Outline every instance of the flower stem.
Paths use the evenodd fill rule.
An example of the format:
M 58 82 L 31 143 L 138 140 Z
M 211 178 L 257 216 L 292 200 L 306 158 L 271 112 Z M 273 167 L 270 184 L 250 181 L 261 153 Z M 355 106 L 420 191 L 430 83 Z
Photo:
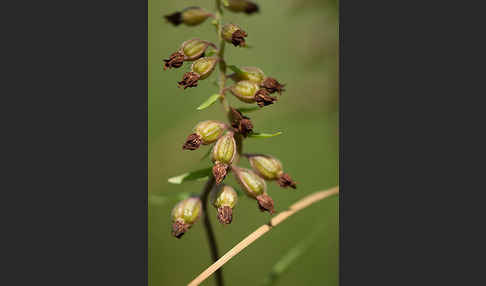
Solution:
M 208 213 L 208 209 L 209 201 L 208 199 L 210 191 L 214 188 L 215 184 L 215 177 L 211 174 L 202 192 L 201 196 L 203 212 L 203 216 L 204 224 L 210 248 L 212 260 L 215 262 L 219 259 L 219 255 L 218 248 L 215 237 L 214 232 L 211 225 Z M 222 268 L 219 268 L 216 274 L 216 281 L 218 286 L 222 286 L 224 285 L 222 273 Z

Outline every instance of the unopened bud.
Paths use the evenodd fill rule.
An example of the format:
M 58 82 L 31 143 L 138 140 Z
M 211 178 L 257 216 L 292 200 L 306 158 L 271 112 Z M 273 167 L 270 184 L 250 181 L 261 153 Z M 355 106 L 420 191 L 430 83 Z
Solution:
M 274 212 L 273 200 L 267 195 L 266 190 L 267 189 L 266 182 L 253 171 L 245 168 L 240 168 L 233 165 L 232 169 L 235 174 L 237 180 L 247 195 L 257 200 L 259 208 L 263 210 L 269 211 L 270 213 Z
M 255 96 L 259 88 L 257 83 L 251 81 L 245 80 L 238 82 L 230 88 L 230 92 L 237 98 L 241 101 L 247 103 L 254 103 L 256 99 Z
M 263 107 L 274 103 L 277 99 L 276 97 L 270 96 L 268 91 L 265 89 L 259 89 L 256 93 L 254 97 L 259 107 Z
M 267 90 L 270 93 L 279 92 L 277 93 L 281 94 L 281 92 L 285 91 L 284 87 L 285 85 L 284 84 L 280 84 L 277 80 L 271 77 L 268 77 L 261 83 L 260 87 Z
M 192 61 L 197 59 L 201 57 L 209 46 L 216 47 L 213 43 L 206 41 L 198 39 L 192 39 L 184 42 L 181 46 L 181 51 L 184 55 L 184 60 L 188 61 Z
M 258 155 L 248 154 L 247 157 L 254 171 L 258 173 L 262 178 L 269 180 L 275 180 L 283 173 L 282 169 L 282 165 L 280 161 L 273 157 L 265 155 L 261 155 L 257 154 Z
M 194 128 L 194 132 L 187 137 L 186 141 L 183 146 L 183 150 L 194 150 L 198 149 L 201 144 L 206 145 L 210 144 L 214 142 L 220 138 L 223 133 L 227 128 L 225 124 L 221 122 L 212 120 L 203 121 L 198 123 Z
M 211 194 L 211 201 L 213 205 L 217 208 L 218 212 L 218 219 L 221 223 L 226 224 L 231 223 L 232 219 L 232 210 L 235 206 L 237 202 L 237 198 L 238 196 L 236 192 L 232 187 L 227 185 L 222 184 L 217 186 Z
M 231 107 L 230 110 L 231 124 L 234 129 L 239 133 L 246 137 L 253 132 L 253 125 L 249 117 L 243 115 L 240 111 L 236 109 Z
M 189 26 L 194 26 L 202 23 L 208 18 L 213 16 L 213 14 L 199 7 L 188 7 L 181 11 L 170 14 L 165 16 L 166 19 L 174 25 L 176 26 L 183 23 Z
M 212 153 L 212 160 L 215 164 L 212 170 L 217 184 L 219 184 L 223 181 L 227 174 L 227 170 L 235 158 L 237 154 L 236 147 L 236 143 L 232 132 L 228 132 L 217 140 L 213 148 Z
M 277 159 L 271 156 L 266 155 L 254 154 L 245 155 L 248 159 L 253 169 L 263 178 L 269 180 L 277 180 L 279 186 L 284 187 L 291 187 L 296 190 L 296 184 L 289 175 L 283 172 L 282 163 Z
M 228 42 L 233 44 L 235 47 L 238 46 L 246 46 L 245 39 L 244 39 L 247 35 L 248 34 L 244 31 L 238 26 L 234 24 L 227 24 L 223 26 L 222 31 L 222 36 L 224 40 Z
M 191 67 L 191 71 L 196 73 L 201 77 L 198 79 L 202 80 L 206 78 L 211 74 L 214 69 L 217 62 L 218 62 L 218 58 L 216 57 L 204 57 L 198 59 L 193 63 Z
M 171 216 L 173 224 L 172 227 L 172 235 L 179 238 L 194 224 L 199 217 L 201 213 L 202 205 L 201 200 L 197 197 L 191 197 L 177 203 L 175 207 L 172 209 Z
M 228 0 L 228 4 L 229 4 L 226 8 L 234 12 L 243 12 L 247 14 L 250 14 L 255 13 L 259 11 L 259 8 L 257 4 L 247 0 Z
M 240 69 L 244 72 L 242 73 L 235 73 L 230 75 L 229 77 L 236 82 L 244 80 L 248 80 L 252 82 L 256 83 L 259 85 L 264 81 L 265 75 L 262 70 L 256 67 L 241 67 Z

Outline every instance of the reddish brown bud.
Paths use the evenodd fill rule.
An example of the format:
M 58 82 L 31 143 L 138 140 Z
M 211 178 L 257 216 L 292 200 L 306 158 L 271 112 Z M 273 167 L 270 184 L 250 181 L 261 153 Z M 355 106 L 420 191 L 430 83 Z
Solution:
M 233 128 L 235 128 L 236 132 L 240 133 L 241 134 L 245 137 L 252 133 L 253 129 L 253 127 L 252 123 L 249 118 L 243 115 L 239 110 L 232 108 L 231 109 L 231 115 L 232 121 L 231 123 Z
M 231 41 L 234 46 L 245 46 L 246 44 L 245 39 L 243 38 L 247 37 L 247 33 L 245 31 L 241 30 L 236 30 L 232 35 Z
M 183 87 L 185 89 L 189 87 L 196 87 L 198 83 L 199 78 L 200 78 L 199 74 L 198 74 L 194 72 L 188 72 L 184 74 L 182 81 L 178 82 L 178 86 L 181 87 Z
M 177 51 L 171 55 L 169 59 L 164 59 L 165 64 L 164 65 L 164 70 L 172 68 L 177 68 L 181 67 L 184 61 L 184 54 L 179 51 Z
M 167 15 L 164 16 L 168 22 L 172 23 L 175 26 L 177 26 L 183 22 L 182 19 L 182 13 L 180 12 L 174 12 L 174 13 Z
M 275 213 L 274 212 L 274 203 L 272 198 L 265 193 L 256 197 L 258 204 L 259 207 L 261 211 L 267 211 L 271 214 Z
M 183 146 L 183 150 L 195 150 L 199 148 L 202 142 L 202 140 L 201 136 L 195 133 L 191 133 L 187 138 L 186 141 Z
M 213 175 L 215 178 L 216 184 L 220 184 L 224 179 L 226 177 L 229 166 L 228 164 L 218 162 L 213 166 L 212 171 Z
M 217 216 L 219 221 L 223 224 L 230 224 L 232 221 L 232 208 L 228 206 L 222 206 L 217 209 L 218 213 L 218 215 Z
M 228 0 L 228 4 L 229 4 L 226 8 L 234 12 L 244 12 L 247 14 L 251 14 L 259 11 L 259 8 L 257 4 L 247 0 Z
M 279 186 L 283 187 L 283 188 L 291 186 L 290 187 L 294 188 L 292 189 L 296 189 L 296 184 L 287 173 L 282 173 L 284 174 L 280 175 L 277 182 L 278 182 Z
M 261 89 L 257 91 L 255 95 L 255 100 L 257 103 L 259 107 L 261 107 L 269 105 L 274 103 L 277 99 L 276 97 L 270 96 L 268 91 L 265 89 Z
M 180 239 L 185 232 L 189 229 L 190 225 L 185 223 L 181 220 L 178 220 L 174 222 L 172 226 L 172 235 L 177 238 Z
M 286 86 L 284 84 L 280 84 L 276 79 L 269 77 L 265 79 L 260 86 L 261 87 L 265 89 L 270 93 L 278 92 L 280 95 L 282 91 L 284 91 L 286 90 L 282 87 Z

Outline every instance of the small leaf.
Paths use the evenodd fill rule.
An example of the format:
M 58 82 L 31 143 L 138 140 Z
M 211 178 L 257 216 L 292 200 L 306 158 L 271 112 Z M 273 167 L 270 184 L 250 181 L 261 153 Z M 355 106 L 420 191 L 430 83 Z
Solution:
M 237 110 L 238 110 L 242 113 L 247 113 L 252 112 L 258 110 L 262 109 L 261 108 L 257 106 L 253 107 L 245 107 L 237 108 Z
M 277 132 L 272 134 L 268 133 L 259 133 L 255 132 L 249 135 L 248 137 L 251 138 L 268 138 L 280 135 L 283 132 Z
M 237 67 L 238 66 L 233 65 L 229 65 L 228 68 L 230 68 L 232 70 L 239 76 L 242 75 L 240 76 L 244 76 L 247 74 L 242 70 Z
M 215 50 L 211 50 L 205 53 L 205 57 L 208 57 L 213 55 L 217 53 L 216 52 Z
M 198 110 L 202 110 L 210 106 L 216 102 L 220 97 L 220 94 L 213 94 L 196 109 Z
M 178 176 L 172 177 L 168 179 L 168 182 L 174 184 L 180 184 L 184 182 L 207 178 L 211 172 L 212 168 L 210 167 L 208 168 L 202 169 L 190 172 L 185 173 Z

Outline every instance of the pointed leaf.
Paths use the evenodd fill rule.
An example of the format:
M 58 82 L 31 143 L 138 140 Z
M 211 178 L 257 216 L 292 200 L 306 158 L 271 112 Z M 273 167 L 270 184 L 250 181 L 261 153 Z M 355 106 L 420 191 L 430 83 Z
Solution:
M 190 172 L 185 173 L 178 176 L 172 177 L 168 179 L 168 182 L 174 184 L 180 184 L 184 182 L 197 180 L 201 180 L 207 178 L 211 172 L 212 168 L 210 167 L 208 168 L 202 169 Z
M 213 94 L 196 109 L 198 110 L 202 110 L 210 106 L 216 102 L 220 97 L 220 94 Z
M 282 132 L 278 131 L 280 132 L 272 133 L 274 134 L 268 133 L 259 133 L 255 132 L 249 135 L 248 137 L 251 138 L 268 138 L 280 135 Z
M 232 65 L 230 65 L 227 67 L 234 71 L 237 75 L 243 75 L 243 77 L 246 73 L 242 70 L 237 67 L 238 66 Z

